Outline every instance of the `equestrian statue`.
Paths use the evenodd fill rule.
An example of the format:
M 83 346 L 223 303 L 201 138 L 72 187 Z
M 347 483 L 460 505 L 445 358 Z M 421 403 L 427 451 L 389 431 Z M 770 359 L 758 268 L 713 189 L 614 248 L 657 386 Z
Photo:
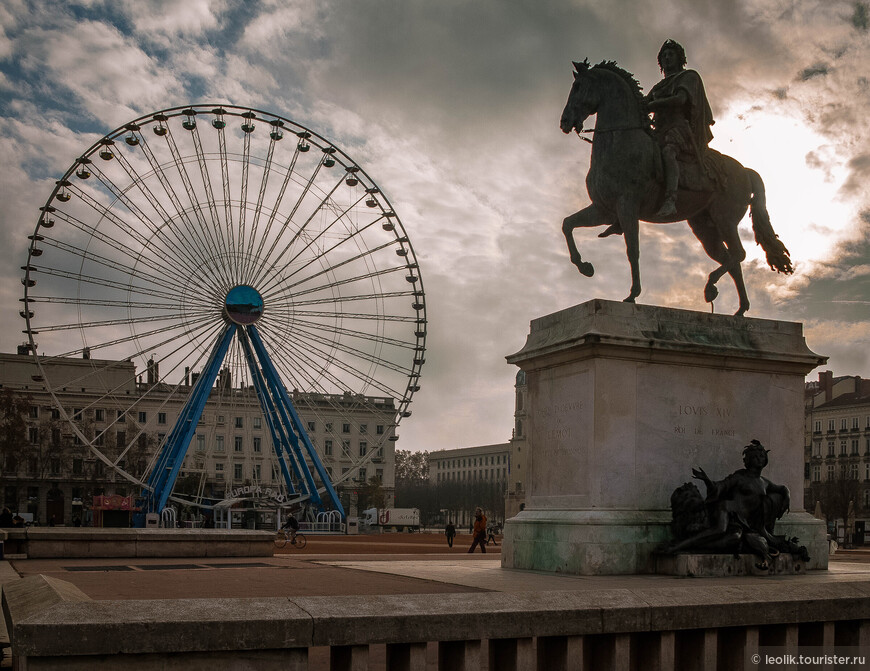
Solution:
M 712 303 L 718 295 L 717 282 L 726 272 L 732 277 L 739 297 L 738 316 L 750 309 L 741 267 L 745 254 L 737 227 L 749 207 L 756 242 L 761 245 L 771 269 L 788 275 L 794 272 L 789 253 L 772 228 L 766 207 L 764 183 L 759 175 L 733 159 L 708 147 L 714 121 L 701 78 L 696 71 L 684 68 L 687 62 L 683 46 L 672 40 L 666 40 L 657 57 L 664 77 L 645 97 L 633 75 L 611 61 L 574 63 L 574 81 L 559 124 L 563 132 L 591 132 L 593 136 L 590 168 L 585 182 L 592 204 L 564 219 L 563 228 L 572 261 L 583 275 L 591 277 L 595 271 L 591 263 L 582 260 L 573 235 L 574 229 L 607 226 L 599 237 L 623 234 L 633 282 L 626 302 L 633 302 L 641 292 L 639 265 L 639 221 L 662 224 L 686 220 L 707 254 L 720 265 L 710 273 L 704 290 L 705 301 Z M 584 120 L 595 114 L 595 129 L 583 130 Z

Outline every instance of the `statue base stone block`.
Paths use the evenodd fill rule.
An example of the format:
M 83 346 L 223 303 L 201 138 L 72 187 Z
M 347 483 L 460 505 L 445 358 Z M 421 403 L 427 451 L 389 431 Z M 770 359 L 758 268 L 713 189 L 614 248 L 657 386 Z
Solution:
M 805 562 L 792 555 L 781 554 L 773 558 L 767 569 L 759 568 L 759 557 L 749 554 L 698 554 L 678 553 L 673 555 L 657 554 L 653 556 L 655 564 L 655 572 L 659 574 L 689 577 L 725 577 L 755 575 L 759 576 L 774 575 L 799 575 L 806 572 Z
M 692 467 L 701 466 L 713 479 L 721 479 L 742 466 L 742 448 L 755 438 L 771 450 L 765 476 L 790 488 L 792 511 L 776 523 L 776 535 L 796 536 L 812 557 L 806 569 L 827 569 L 828 552 L 824 524 L 803 511 L 804 443 L 803 397 L 805 375 L 826 360 L 807 349 L 800 324 L 595 300 L 534 320 L 524 348 L 506 359 L 526 371 L 528 463 L 526 509 L 506 522 L 501 562 L 504 567 L 588 575 L 652 573 L 656 570 L 655 551 L 670 538 L 670 494 L 691 477 Z

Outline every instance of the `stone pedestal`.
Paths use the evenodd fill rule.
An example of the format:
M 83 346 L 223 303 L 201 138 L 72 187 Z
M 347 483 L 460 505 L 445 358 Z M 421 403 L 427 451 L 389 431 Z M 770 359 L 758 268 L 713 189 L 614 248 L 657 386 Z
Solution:
M 527 372 L 528 500 L 524 511 L 506 522 L 502 561 L 504 567 L 582 574 L 634 574 L 654 571 L 653 550 L 669 538 L 670 495 L 679 485 L 692 479 L 691 468 L 699 465 L 716 481 L 742 467 L 742 448 L 754 438 L 771 450 L 765 476 L 790 488 L 792 512 L 778 522 L 776 532 L 797 536 L 811 554 L 810 569 L 828 567 L 824 524 L 803 511 L 803 400 L 805 375 L 826 360 L 807 349 L 800 324 L 711 314 L 599 300 L 594 300 L 533 321 L 524 348 L 506 359 Z

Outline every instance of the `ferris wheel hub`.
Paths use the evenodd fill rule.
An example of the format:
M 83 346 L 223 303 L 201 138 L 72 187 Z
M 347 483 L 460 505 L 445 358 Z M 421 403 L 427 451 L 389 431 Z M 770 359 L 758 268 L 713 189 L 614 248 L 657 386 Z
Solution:
M 262 297 L 256 289 L 247 285 L 237 285 L 228 292 L 225 299 L 224 314 L 228 320 L 236 324 L 244 326 L 255 323 L 264 313 L 264 302 Z

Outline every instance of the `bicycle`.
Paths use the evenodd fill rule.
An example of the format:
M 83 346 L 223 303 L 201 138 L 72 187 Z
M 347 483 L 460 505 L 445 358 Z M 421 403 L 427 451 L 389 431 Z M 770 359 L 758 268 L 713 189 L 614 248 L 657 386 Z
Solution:
M 297 549 L 301 549 L 305 547 L 307 543 L 306 537 L 301 532 L 297 532 L 294 539 L 291 540 L 291 533 L 285 530 L 279 530 L 276 534 L 274 541 L 276 548 L 284 548 L 288 543 Z

